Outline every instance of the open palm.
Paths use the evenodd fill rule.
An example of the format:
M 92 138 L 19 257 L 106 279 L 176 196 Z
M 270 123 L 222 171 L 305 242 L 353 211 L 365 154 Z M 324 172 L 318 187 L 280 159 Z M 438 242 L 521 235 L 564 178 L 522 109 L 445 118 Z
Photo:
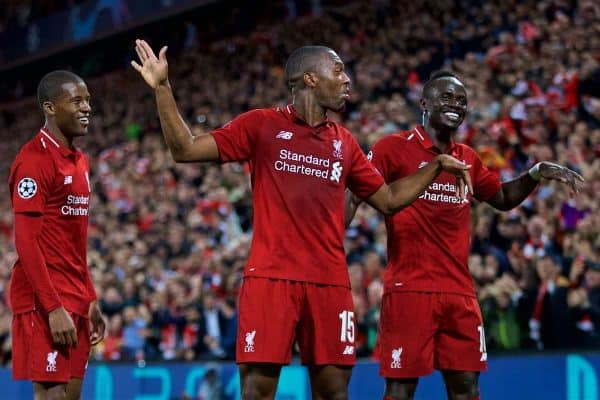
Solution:
M 577 173 L 563 166 L 554 163 L 548 162 L 540 162 L 540 171 L 541 177 L 546 179 L 559 181 L 569 186 L 570 190 L 574 193 L 578 193 L 581 189 L 584 181 L 583 177 Z
M 157 58 L 154 52 L 146 41 L 137 39 L 135 49 L 138 55 L 141 65 L 135 61 L 131 61 L 131 64 L 134 69 L 139 72 L 149 86 L 155 89 L 161 84 L 167 81 L 168 75 L 168 64 L 166 58 L 167 46 L 162 47 Z

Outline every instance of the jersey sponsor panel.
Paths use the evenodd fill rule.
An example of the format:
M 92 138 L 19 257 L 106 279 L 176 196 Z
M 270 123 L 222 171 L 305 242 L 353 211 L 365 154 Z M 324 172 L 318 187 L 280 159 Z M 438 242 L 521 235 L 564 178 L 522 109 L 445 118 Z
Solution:
M 483 201 L 496 193 L 500 186 L 499 178 L 485 167 L 474 150 L 465 145 L 451 142 L 446 153 L 472 166 L 469 170 L 475 193 L 468 193 L 463 201 L 456 196 L 457 186 L 455 175 L 443 172 L 431 183 L 427 187 L 415 202 L 394 215 L 386 217 L 388 240 L 389 265 L 384 275 L 386 289 L 395 291 L 420 290 L 474 295 L 471 277 L 467 265 L 470 235 L 470 212 L 469 205 L 473 196 Z M 396 133 L 380 139 L 372 148 L 370 154 L 373 165 L 380 171 L 388 183 L 410 175 L 426 165 L 441 153 L 432 140 L 420 126 L 410 131 Z M 403 281 L 401 287 L 395 284 Z M 405 244 L 410 240 L 410 245 Z
M 251 248 L 245 275 L 250 276 L 276 278 L 346 286 L 349 284 L 343 244 L 343 208 L 345 187 L 350 185 L 361 195 L 370 195 L 383 184 L 383 179 L 374 170 L 349 132 L 336 123 L 328 120 L 317 126 L 310 126 L 298 116 L 291 105 L 283 108 L 254 110 L 240 115 L 224 127 L 211 132 L 217 144 L 221 162 L 249 161 L 253 192 L 254 220 L 254 237 Z

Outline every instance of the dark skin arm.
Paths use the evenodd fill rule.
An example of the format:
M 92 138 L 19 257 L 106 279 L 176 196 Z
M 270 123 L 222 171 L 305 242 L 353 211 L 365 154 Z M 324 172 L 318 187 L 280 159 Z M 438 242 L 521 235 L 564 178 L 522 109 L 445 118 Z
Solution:
M 155 92 L 157 107 L 162 129 L 163 135 L 175 162 L 192 162 L 217 161 L 219 156 L 216 143 L 212 135 L 193 136 L 191 131 L 178 110 L 168 78 L 168 65 L 166 57 L 166 47 L 161 48 L 158 58 L 145 40 L 136 40 L 136 49 L 141 65 L 134 61 L 130 62 L 135 70 L 139 72 L 145 81 Z
M 345 194 L 345 205 L 344 218 L 345 226 L 348 227 L 355 215 L 357 209 L 361 202 L 361 200 L 356 196 L 348 189 L 346 189 Z
M 388 185 L 384 184 L 378 191 L 365 200 L 371 205 L 379 211 L 385 214 L 392 214 L 406 207 L 416 200 L 431 183 L 442 171 L 447 171 L 457 176 L 457 195 L 461 200 L 464 198 L 465 188 L 468 187 L 472 194 L 472 187 L 468 171 L 470 167 L 450 156 L 446 155 L 440 155 L 433 161 L 409 176 L 397 180 Z M 360 204 L 360 200 L 350 192 L 346 190 L 345 220 L 346 226 L 350 223 L 356 211 L 357 206 Z
M 518 177 L 508 182 L 504 182 L 497 194 L 486 202 L 498 210 L 506 211 L 518 206 L 537 186 L 539 182 L 534 179 L 527 171 Z M 565 167 L 549 162 L 541 162 L 539 165 L 539 174 L 541 179 L 555 180 L 567 185 L 572 193 L 578 193 L 584 180 L 579 174 Z

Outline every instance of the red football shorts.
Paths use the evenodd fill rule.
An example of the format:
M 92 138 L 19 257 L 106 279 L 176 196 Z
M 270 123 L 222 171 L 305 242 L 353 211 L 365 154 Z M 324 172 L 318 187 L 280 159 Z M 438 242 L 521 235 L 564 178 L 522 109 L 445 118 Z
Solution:
M 78 342 L 77 347 L 58 346 L 53 344 L 49 326 L 47 314 L 40 311 L 31 312 L 13 315 L 12 328 L 12 348 L 13 354 L 12 371 L 13 379 L 28 380 L 35 382 L 67 382 L 72 378 L 83 379 L 87 365 L 90 349 L 90 334 L 89 319 L 74 314 L 70 314 L 78 333 Z
M 251 277 L 243 280 L 239 300 L 239 321 L 237 338 L 236 359 L 237 363 L 250 363 L 254 362 L 282 364 L 288 364 L 291 359 L 292 347 L 295 341 L 298 343 L 303 364 L 325 365 L 355 365 L 355 324 L 352 297 L 350 289 L 345 287 L 315 284 L 303 282 Z
M 487 368 L 487 356 L 482 316 L 476 298 L 467 296 L 443 293 L 417 292 L 390 292 L 383 295 L 380 319 L 380 329 L 376 356 L 380 361 L 380 374 L 386 378 L 413 378 L 428 375 L 434 370 L 483 371 Z

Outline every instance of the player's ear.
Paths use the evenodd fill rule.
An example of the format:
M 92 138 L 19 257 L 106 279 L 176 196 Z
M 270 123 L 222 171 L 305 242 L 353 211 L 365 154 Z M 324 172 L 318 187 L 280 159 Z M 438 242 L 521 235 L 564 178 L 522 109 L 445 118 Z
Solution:
M 427 112 L 427 103 L 425 99 L 426 98 L 421 98 L 419 102 L 420 107 L 423 112 Z
M 315 73 L 313 72 L 304 72 L 303 77 L 303 79 L 305 86 L 310 87 L 312 88 L 316 86 L 318 79 Z
M 43 111 L 45 114 L 54 116 L 55 112 L 55 108 L 54 104 L 50 101 L 45 101 L 42 103 L 42 107 Z

